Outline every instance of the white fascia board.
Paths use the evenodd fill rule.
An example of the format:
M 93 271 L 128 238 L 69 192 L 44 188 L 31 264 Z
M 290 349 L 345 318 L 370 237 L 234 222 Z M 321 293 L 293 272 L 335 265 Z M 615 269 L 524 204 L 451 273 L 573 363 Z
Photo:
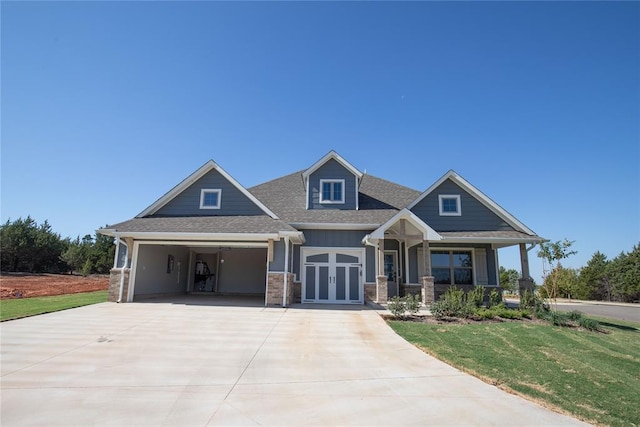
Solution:
M 96 230 L 96 234 L 97 233 L 107 236 L 113 237 L 117 237 L 117 233 L 115 229 L 103 228 L 105 229 L 100 229 Z
M 129 237 L 142 240 L 158 240 L 175 241 L 179 240 L 190 241 L 242 241 L 244 242 L 257 241 L 280 240 L 279 233 L 184 233 L 162 232 L 117 232 L 113 235 L 120 237 Z
M 201 241 L 168 240 L 136 240 L 136 243 L 140 245 L 156 245 L 179 246 L 186 246 L 194 248 L 213 247 L 245 248 L 268 248 L 268 242 L 260 242 L 250 241 L 246 242 L 234 241 L 217 241 L 213 242 L 209 241 Z
M 493 238 L 489 237 L 484 238 L 476 237 L 453 237 L 451 238 L 443 237 L 442 243 L 471 243 L 486 244 L 499 245 L 503 247 L 515 245 L 522 243 L 540 243 L 548 240 L 541 238 L 537 237 L 525 238 L 501 238 L 497 237 Z
M 298 229 L 330 230 L 373 230 L 377 228 L 381 224 L 371 224 L 349 223 L 290 223 L 291 226 Z
M 306 241 L 305 237 L 303 232 L 297 231 L 281 231 L 278 233 L 280 237 L 285 238 L 283 237 L 288 237 L 292 243 L 297 244 L 304 244 Z
M 310 167 L 303 172 L 303 178 L 306 180 L 313 172 L 319 168 L 330 159 L 334 159 L 358 178 L 358 181 L 362 179 L 363 173 L 361 172 L 338 154 L 338 153 L 332 150 L 324 156 Z
M 439 179 L 407 206 L 407 209 L 411 209 L 448 179 L 450 179 L 457 184 L 502 219 L 517 230 L 528 234 L 535 235 L 535 233 L 521 222 L 474 186 L 459 175 L 454 170 L 450 170 Z
M 215 162 L 210 160 L 201 167 L 173 188 L 142 212 L 136 216 L 138 218 L 147 216 L 156 212 L 162 207 L 172 200 L 187 188 L 210 171 L 215 169 L 218 172 L 242 193 L 247 197 L 262 210 L 273 219 L 279 219 L 276 215 L 254 196 L 244 187 Z
M 405 208 L 404 208 L 390 219 L 371 233 L 370 238 L 373 239 L 384 239 L 384 232 L 400 220 L 404 219 L 408 221 L 422 232 L 424 240 L 433 241 L 443 240 L 443 237 L 434 230 L 412 212 Z

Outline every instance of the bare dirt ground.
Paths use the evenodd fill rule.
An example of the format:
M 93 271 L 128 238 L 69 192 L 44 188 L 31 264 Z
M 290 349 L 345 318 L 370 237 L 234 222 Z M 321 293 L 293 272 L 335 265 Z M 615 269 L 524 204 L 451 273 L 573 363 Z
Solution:
M 49 274 L 3 273 L 0 277 L 0 299 L 24 298 L 42 296 L 60 295 L 103 290 L 108 290 L 109 277 L 105 275 L 84 276 Z

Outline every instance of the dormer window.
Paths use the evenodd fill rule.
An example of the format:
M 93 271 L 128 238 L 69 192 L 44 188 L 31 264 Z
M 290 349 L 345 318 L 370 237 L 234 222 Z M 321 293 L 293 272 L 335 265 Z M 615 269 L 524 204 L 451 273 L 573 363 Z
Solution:
M 320 186 L 321 190 L 320 195 L 320 203 L 335 204 L 345 204 L 344 196 L 344 192 L 345 180 L 338 180 L 320 179 Z
M 221 195 L 221 189 L 201 189 L 200 205 L 200 209 L 220 209 Z
M 440 216 L 461 216 L 461 210 L 460 195 L 439 195 L 439 212 Z

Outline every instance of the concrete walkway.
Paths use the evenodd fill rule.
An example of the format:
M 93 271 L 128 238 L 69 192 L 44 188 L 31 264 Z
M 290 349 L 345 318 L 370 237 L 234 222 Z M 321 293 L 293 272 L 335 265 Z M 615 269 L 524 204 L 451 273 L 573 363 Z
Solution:
M 288 309 L 201 304 L 203 300 L 183 299 L 180 304 L 166 301 L 124 304 L 105 303 L 1 324 L 1 423 L 3 427 L 23 425 L 177 425 L 181 426 L 238 425 L 581 425 L 576 420 L 552 412 L 486 384 L 419 351 L 392 332 L 374 311 L 365 307 L 296 307 Z

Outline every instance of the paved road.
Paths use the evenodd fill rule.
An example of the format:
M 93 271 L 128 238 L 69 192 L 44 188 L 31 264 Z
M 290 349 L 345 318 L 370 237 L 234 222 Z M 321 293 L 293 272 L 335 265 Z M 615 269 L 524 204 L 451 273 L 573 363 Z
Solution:
M 571 303 L 560 302 L 557 304 L 558 310 L 569 311 L 576 310 L 585 313 L 585 314 L 635 322 L 640 324 L 640 303 L 638 306 L 620 305 L 614 305 L 590 303 L 571 302 Z
M 589 315 L 598 316 L 640 323 L 640 304 L 623 304 L 588 301 L 578 301 L 574 300 L 570 302 L 567 300 L 558 300 L 557 306 L 559 311 L 571 311 L 576 310 Z M 511 307 L 516 307 L 520 301 L 513 299 L 506 299 L 507 304 Z
M 487 384 L 425 354 L 396 335 L 373 310 L 363 307 L 303 307 L 289 309 L 239 306 L 213 306 L 188 300 L 119 304 L 107 303 L 1 323 L 1 426 L 36 425 L 196 425 L 494 425 L 583 425 L 574 419 L 553 412 Z

